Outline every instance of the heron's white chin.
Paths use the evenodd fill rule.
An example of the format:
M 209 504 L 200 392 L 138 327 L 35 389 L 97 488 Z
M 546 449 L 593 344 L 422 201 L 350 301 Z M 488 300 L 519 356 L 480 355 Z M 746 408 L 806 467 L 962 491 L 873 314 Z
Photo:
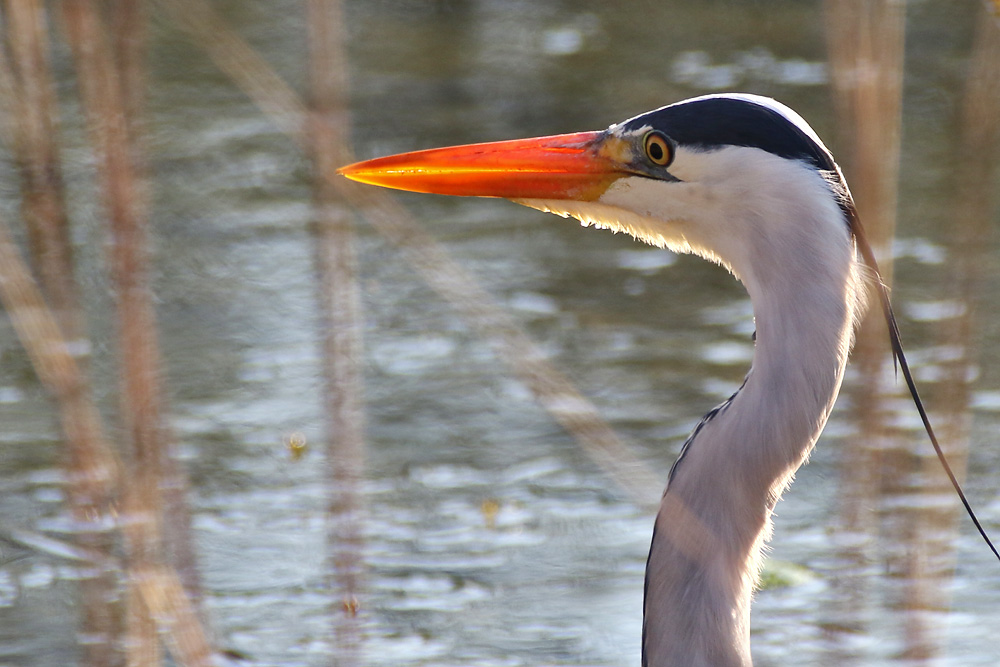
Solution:
M 580 221 L 582 225 L 602 229 L 608 229 L 615 233 L 626 233 L 640 241 L 656 247 L 665 248 L 680 254 L 695 254 L 714 262 L 725 265 L 724 261 L 711 251 L 690 242 L 674 225 L 655 218 L 643 216 L 635 212 L 602 202 L 538 199 L 519 199 L 514 201 L 519 204 L 564 217 L 571 217 Z

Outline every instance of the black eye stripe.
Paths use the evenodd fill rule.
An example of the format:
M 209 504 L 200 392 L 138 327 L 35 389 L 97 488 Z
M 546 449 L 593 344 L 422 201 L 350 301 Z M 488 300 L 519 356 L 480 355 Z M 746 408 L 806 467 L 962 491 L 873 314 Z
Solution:
M 768 104 L 768 100 L 719 95 L 687 100 L 637 116 L 620 124 L 623 132 L 644 128 L 662 128 L 668 131 L 671 146 L 682 145 L 705 150 L 727 146 L 755 147 L 783 158 L 803 160 L 824 171 L 836 171 L 835 163 L 826 148 L 809 134 L 801 119 L 787 117 L 784 107 Z

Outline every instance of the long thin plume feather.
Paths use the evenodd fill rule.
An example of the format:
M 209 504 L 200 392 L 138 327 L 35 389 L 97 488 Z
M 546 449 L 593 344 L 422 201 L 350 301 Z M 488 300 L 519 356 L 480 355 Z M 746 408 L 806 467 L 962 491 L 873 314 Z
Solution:
M 1000 554 L 981 524 L 950 466 L 938 441 L 916 387 L 903 350 L 898 327 L 891 305 L 888 288 L 882 279 L 875 256 L 864 235 L 856 210 L 852 205 L 849 209 L 850 225 L 859 251 L 864 261 L 874 274 L 876 289 L 889 332 L 890 343 L 897 371 L 901 371 L 915 405 L 938 458 L 952 485 L 976 528 L 995 556 L 1000 560 Z

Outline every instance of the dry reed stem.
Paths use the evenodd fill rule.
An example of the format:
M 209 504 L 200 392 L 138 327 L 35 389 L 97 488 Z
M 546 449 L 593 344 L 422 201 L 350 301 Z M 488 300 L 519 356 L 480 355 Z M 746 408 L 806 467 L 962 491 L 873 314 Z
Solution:
M 363 549 L 365 449 L 363 395 L 363 320 L 357 275 L 353 216 L 335 187 L 337 170 L 348 153 L 346 131 L 350 127 L 347 105 L 348 88 L 342 8 L 338 0 L 309 0 L 307 7 L 310 81 L 312 101 L 306 129 L 314 170 L 314 196 L 316 252 L 325 390 L 324 412 L 327 416 L 328 540 L 331 579 L 340 598 L 333 603 L 335 665 L 350 667 L 361 664 L 362 634 L 358 608 L 365 566 Z
M 904 6 L 895 0 L 826 0 L 827 35 L 834 103 L 843 146 L 842 162 L 854 195 L 866 235 L 879 258 L 881 275 L 886 283 L 891 283 L 893 261 L 889 247 L 895 231 L 901 130 Z M 853 359 L 862 376 L 859 386 L 865 397 L 857 401 L 862 434 L 877 440 L 887 437 L 882 427 L 885 422 L 881 414 L 884 368 L 888 361 L 885 326 L 878 308 L 871 308 L 858 334 Z M 846 472 L 856 483 L 859 499 L 866 497 L 877 485 L 873 476 L 864 481 L 865 476 L 877 475 L 878 465 L 857 465 L 853 456 L 846 456 L 844 461 L 853 461 Z M 862 501 L 849 510 L 848 524 L 857 528 L 867 501 Z
M 894 0 L 828 0 L 826 4 L 828 44 L 834 102 L 843 145 L 848 149 L 842 161 L 864 224 L 867 237 L 875 250 L 887 255 L 887 246 L 893 237 L 895 227 L 902 117 L 902 87 L 905 26 L 905 3 Z M 891 278 L 891 257 L 879 257 L 884 280 Z
M 163 633 L 169 650 L 177 664 L 183 667 L 209 667 L 214 664 L 212 650 L 198 618 L 198 613 L 172 569 L 165 567 L 144 567 L 136 569 L 133 573 L 142 602 L 150 611 L 149 617 L 154 619 L 159 630 Z
M 895 230 L 901 126 L 902 82 L 905 6 L 895 0 L 826 0 L 825 5 L 827 36 L 833 98 L 842 149 L 838 153 L 860 213 L 861 224 L 878 258 L 883 279 L 891 284 L 893 266 L 890 245 Z M 860 378 L 852 389 L 857 436 L 847 439 L 841 454 L 841 525 L 850 532 L 878 535 L 877 515 L 870 510 L 886 491 L 887 478 L 896 479 L 896 472 L 888 467 L 886 452 L 901 450 L 897 433 L 887 431 L 885 371 L 889 359 L 886 330 L 879 308 L 870 308 L 857 335 L 852 361 Z M 860 618 L 857 609 L 866 605 L 871 592 L 864 576 L 839 578 L 836 586 L 842 590 L 831 610 L 850 619 Z M 869 559 L 863 546 L 842 548 L 840 556 L 861 563 Z
M 81 450 L 74 456 L 80 460 L 73 468 L 74 478 L 70 480 L 72 490 L 80 495 L 86 505 L 101 513 L 106 511 L 115 483 L 119 478 L 119 468 L 112 449 L 103 435 L 100 416 L 87 385 L 54 317 L 9 234 L 4 223 L 0 220 L 0 299 L 41 381 L 57 399 L 63 429 Z
M 165 565 L 162 525 L 163 484 L 176 482 L 166 475 L 172 463 L 162 421 L 163 404 L 159 372 L 160 360 L 155 316 L 152 304 L 146 234 L 146 193 L 140 171 L 143 163 L 133 125 L 129 122 L 126 94 L 137 95 L 137 90 L 124 91 L 120 68 L 115 64 L 100 8 L 85 0 L 66 0 L 61 4 L 66 32 L 76 62 L 80 92 L 98 162 L 102 189 L 109 216 L 111 239 L 111 278 L 117 298 L 117 325 L 119 338 L 121 391 L 120 410 L 124 434 L 130 446 L 132 471 L 123 502 L 123 518 L 129 574 L 126 653 L 129 665 L 148 667 L 162 662 L 155 625 L 138 589 L 136 573 Z M 185 623 L 199 623 L 195 617 Z M 142 86 L 133 80 L 128 85 Z
M 997 205 L 997 191 L 994 186 L 997 169 L 997 155 L 1000 151 L 1000 116 L 995 112 L 1000 102 L 1000 78 L 997 74 L 997 69 L 1000 64 L 1000 24 L 992 21 L 988 15 L 978 22 L 972 57 L 966 79 L 966 89 L 962 100 L 961 119 L 962 132 L 958 182 L 962 190 L 957 202 L 971 202 L 971 206 L 980 211 L 988 211 Z M 979 225 L 988 224 L 981 216 L 973 216 L 976 221 L 975 228 L 966 231 L 969 243 L 976 243 L 981 240 Z M 997 0 L 996 14 L 1000 14 L 1000 0 Z
M 111 50 L 116 71 L 128 135 L 131 141 L 131 158 L 134 173 L 146 174 L 146 157 L 140 139 L 145 136 L 143 121 L 145 117 L 147 34 L 148 13 L 146 0 L 108 0 L 107 33 L 112 40 Z M 187 501 L 189 485 L 184 467 L 169 453 L 172 437 L 165 425 L 161 425 L 161 434 L 165 447 L 160 462 L 161 488 L 163 540 L 168 560 L 176 569 L 195 607 L 200 610 L 202 604 L 203 590 L 193 536 L 191 512 Z M 145 185 L 146 179 L 142 178 L 136 180 L 140 186 Z
M 35 268 L 60 331 L 46 330 L 48 340 L 58 334 L 57 347 L 67 354 L 67 338 L 78 351 L 86 339 L 73 268 L 71 245 L 57 141 L 56 104 L 49 63 L 47 18 L 44 5 L 37 0 L 6 0 L 5 5 L 7 21 L 7 39 L 11 52 L 10 80 L 14 150 L 22 178 L 22 209 Z M 107 556 L 114 549 L 114 535 L 99 519 L 106 513 L 112 490 L 117 484 L 117 474 L 95 486 L 91 469 L 96 466 L 117 473 L 117 462 L 104 440 L 87 377 L 80 366 L 81 356 L 62 361 L 72 379 L 53 391 L 61 417 L 67 450 L 68 506 L 79 528 L 75 540 L 82 549 Z M 104 566 L 85 568 L 80 579 L 80 634 L 89 639 L 81 645 L 81 665 L 109 667 L 121 662 L 117 648 L 120 632 L 115 594 L 119 585 L 117 571 Z M 60 383 L 49 381 L 50 389 Z
M 0 120 L 1 126 L 0 139 L 9 139 L 17 132 L 14 128 L 15 116 L 14 100 L 19 94 L 16 89 L 12 70 L 7 58 L 6 49 L 0 47 Z
M 478 284 L 474 277 L 452 260 L 442 246 L 421 228 L 408 212 L 389 193 L 367 186 L 360 186 L 336 175 L 332 183 L 342 197 L 384 237 L 399 248 L 425 281 L 460 312 L 480 336 L 490 340 L 501 359 L 510 365 L 552 417 L 570 433 L 584 450 L 634 502 L 653 512 L 658 506 L 664 482 L 651 472 L 617 436 L 590 401 L 580 393 L 566 377 L 556 369 L 509 315 Z M 293 118 L 304 109 L 295 94 L 245 42 L 201 0 L 159 0 L 158 4 L 168 10 L 246 94 L 304 149 L 309 150 L 301 130 L 303 124 Z M 344 154 L 345 163 L 354 158 Z
M 82 334 L 78 295 L 73 275 L 71 241 L 63 197 L 63 182 L 59 159 L 55 96 L 50 71 L 45 6 L 38 0 L 6 0 L 4 5 L 7 22 L 7 42 L 10 48 L 10 118 L 15 153 L 22 179 L 22 213 L 28 232 L 30 255 L 44 292 L 66 336 L 72 341 Z
M 147 50 L 147 18 L 146 0 L 105 0 L 107 5 L 108 25 L 108 32 L 112 41 L 112 59 L 115 63 L 125 112 L 125 122 L 129 124 L 130 135 L 134 138 L 141 136 L 141 129 L 136 126 L 145 116 L 145 65 Z M 135 161 L 141 161 L 145 158 L 141 150 L 132 156 Z

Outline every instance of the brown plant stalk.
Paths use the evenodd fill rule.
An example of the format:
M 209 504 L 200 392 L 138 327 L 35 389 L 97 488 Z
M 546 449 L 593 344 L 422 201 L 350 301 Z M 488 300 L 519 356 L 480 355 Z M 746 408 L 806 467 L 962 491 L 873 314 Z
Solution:
M 345 667 L 361 665 L 361 632 L 359 610 L 364 569 L 363 538 L 364 513 L 363 487 L 365 460 L 363 389 L 363 321 L 358 280 L 353 216 L 336 187 L 336 170 L 349 153 L 346 132 L 350 125 L 347 104 L 348 86 L 344 46 L 346 40 L 341 3 L 336 0 L 308 0 L 307 9 L 311 103 L 305 129 L 313 165 L 313 204 L 316 217 L 314 227 L 319 309 L 323 345 L 324 413 L 327 417 L 328 542 L 330 574 L 337 596 L 333 602 L 335 664 Z
M 12 318 L 20 322 L 24 346 L 36 348 L 30 357 L 38 362 L 49 355 L 49 365 L 62 370 L 58 372 L 35 365 L 55 399 L 68 454 L 66 458 L 68 507 L 78 529 L 75 540 L 79 548 L 102 556 L 100 562 L 83 570 L 79 581 L 80 601 L 80 633 L 89 639 L 80 646 L 80 664 L 90 667 L 112 667 L 120 662 L 116 646 L 120 638 L 116 593 L 119 583 L 117 570 L 105 566 L 114 546 L 114 536 L 105 520 L 111 498 L 119 483 L 117 461 L 104 439 L 85 366 L 88 349 L 75 274 L 58 145 L 58 114 L 50 68 L 48 23 L 44 4 L 37 0 L 6 0 L 4 5 L 10 61 L 0 59 L 0 74 L 9 111 L 6 128 L 21 177 L 22 215 L 26 227 L 30 257 L 43 294 L 34 294 L 25 276 L 17 276 L 18 294 L 32 302 L 37 315 L 30 317 L 24 312 L 25 304 L 8 291 L 5 300 Z M 6 271 L 18 273 L 20 266 L 12 262 Z
M 111 279 L 117 298 L 117 325 L 120 356 L 120 416 L 130 456 L 130 484 L 124 493 L 123 506 L 128 571 L 126 652 L 128 664 L 145 667 L 161 663 L 161 651 L 157 635 L 158 625 L 143 589 L 143 572 L 167 567 L 163 528 L 164 486 L 171 486 L 176 480 L 168 475 L 174 464 L 163 422 L 163 403 L 156 321 L 152 303 L 147 228 L 147 196 L 141 172 L 143 165 L 134 122 L 129 120 L 129 111 L 135 109 L 141 75 L 122 75 L 137 64 L 119 65 L 114 59 L 105 22 L 98 6 L 85 0 L 65 0 L 61 5 L 64 26 L 78 72 L 79 87 L 90 135 L 98 160 L 98 173 L 109 218 Z M 211 651 L 208 646 L 190 653 L 199 661 L 189 664 L 206 664 Z M 188 595 L 196 602 L 200 595 L 189 590 Z M 191 618 L 183 627 L 200 622 Z

